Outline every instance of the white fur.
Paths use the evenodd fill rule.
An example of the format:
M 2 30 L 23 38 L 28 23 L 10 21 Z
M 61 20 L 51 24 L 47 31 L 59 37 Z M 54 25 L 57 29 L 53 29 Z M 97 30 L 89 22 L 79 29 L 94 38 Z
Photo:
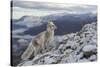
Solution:
M 42 32 L 37 35 L 36 36 L 34 39 L 32 39 L 28 47 L 24 52 L 21 57 L 22 60 L 27 60 L 29 57 L 30 59 L 30 57 L 34 51 L 34 56 L 36 56 L 40 51 L 40 50 L 44 51 L 46 45 L 52 40 L 53 40 L 54 35 L 54 31 L 56 28 L 56 27 L 53 22 L 48 22 L 46 31 Z

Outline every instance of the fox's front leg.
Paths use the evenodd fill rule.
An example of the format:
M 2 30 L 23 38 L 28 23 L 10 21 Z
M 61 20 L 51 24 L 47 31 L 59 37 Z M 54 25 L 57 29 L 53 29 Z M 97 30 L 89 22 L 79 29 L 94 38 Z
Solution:
M 43 53 L 45 53 L 45 47 L 44 43 L 41 47 L 42 54 Z
M 47 52 L 51 50 L 52 48 L 52 43 L 49 41 L 46 45 L 46 50 Z
M 44 52 L 48 52 L 49 48 L 49 42 L 47 42 L 44 46 L 43 48 Z

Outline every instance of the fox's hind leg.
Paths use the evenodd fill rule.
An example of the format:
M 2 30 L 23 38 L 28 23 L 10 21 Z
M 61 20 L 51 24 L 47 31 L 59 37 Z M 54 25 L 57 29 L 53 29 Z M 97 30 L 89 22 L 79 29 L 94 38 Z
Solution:
M 39 46 L 35 48 L 34 52 L 34 56 L 35 56 L 40 53 L 41 49 Z

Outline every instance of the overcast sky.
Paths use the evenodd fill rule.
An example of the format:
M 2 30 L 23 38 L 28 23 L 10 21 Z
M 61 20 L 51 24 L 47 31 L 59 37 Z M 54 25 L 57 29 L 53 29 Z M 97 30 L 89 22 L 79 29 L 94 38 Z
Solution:
M 87 5 L 73 4 L 64 4 L 52 3 L 40 2 L 36 2 L 22 1 L 14 1 L 13 4 L 13 8 L 12 6 L 13 12 L 13 19 L 18 19 L 23 16 L 26 15 L 37 16 L 41 17 L 39 16 L 44 16 L 57 13 L 61 13 L 65 12 L 72 13 L 85 13 L 89 12 L 92 13 L 96 13 L 97 9 L 97 6 L 93 5 Z

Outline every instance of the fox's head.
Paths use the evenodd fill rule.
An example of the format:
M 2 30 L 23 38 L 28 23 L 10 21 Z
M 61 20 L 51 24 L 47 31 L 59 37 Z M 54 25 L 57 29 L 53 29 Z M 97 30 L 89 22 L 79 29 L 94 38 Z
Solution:
M 57 29 L 56 25 L 51 21 L 49 23 L 48 21 L 47 27 L 48 29 L 53 30 Z

